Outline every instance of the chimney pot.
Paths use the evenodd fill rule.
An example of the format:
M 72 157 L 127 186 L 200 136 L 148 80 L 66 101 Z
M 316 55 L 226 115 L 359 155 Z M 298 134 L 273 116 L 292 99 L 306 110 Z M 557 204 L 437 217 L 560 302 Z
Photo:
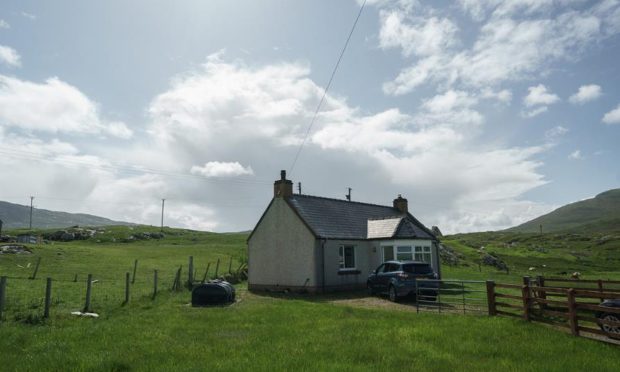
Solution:
M 286 170 L 281 170 L 280 175 L 280 179 L 274 182 L 274 197 L 280 197 L 284 198 L 289 197 L 293 195 L 293 184 L 291 180 L 286 179 Z

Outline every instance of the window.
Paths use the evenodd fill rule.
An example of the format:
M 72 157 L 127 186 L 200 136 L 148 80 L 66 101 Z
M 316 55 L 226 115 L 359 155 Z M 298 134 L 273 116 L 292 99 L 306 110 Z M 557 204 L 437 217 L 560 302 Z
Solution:
M 355 269 L 355 246 L 351 245 L 341 245 L 339 251 L 340 269 Z
M 418 261 L 424 262 L 431 263 L 431 251 L 430 246 L 416 246 L 415 249 L 415 260 Z
M 394 258 L 394 253 L 393 246 L 383 246 L 383 262 L 393 260 Z
M 410 246 L 399 246 L 397 247 L 396 258 L 398 260 L 413 260 L 412 247 Z

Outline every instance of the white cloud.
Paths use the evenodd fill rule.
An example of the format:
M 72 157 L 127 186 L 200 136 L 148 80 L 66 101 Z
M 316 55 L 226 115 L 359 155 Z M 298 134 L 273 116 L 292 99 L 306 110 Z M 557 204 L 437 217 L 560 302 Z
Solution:
M 238 162 L 226 162 L 212 161 L 207 163 L 203 166 L 192 166 L 190 172 L 193 174 L 197 174 L 202 175 L 206 177 L 231 177 L 243 175 L 253 175 L 254 173 L 251 167 L 244 167 Z
M 602 121 L 607 124 L 620 124 L 620 103 L 616 108 L 606 113 L 603 118 Z
M 521 111 L 521 116 L 525 118 L 532 118 L 541 114 L 548 111 L 548 107 L 546 106 L 539 106 L 541 107 L 534 108 L 530 110 L 525 110 Z
M 0 75 L 0 121 L 6 126 L 18 128 L 29 131 L 35 131 L 56 133 L 107 134 L 124 139 L 131 138 L 132 132 L 123 122 L 107 122 L 101 118 L 97 105 L 76 88 L 56 78 L 47 79 L 44 83 L 25 81 L 3 75 Z
M 495 99 L 500 102 L 505 104 L 509 104 L 511 102 L 512 98 L 512 93 L 510 90 L 506 89 L 495 91 L 489 88 L 484 88 L 481 92 L 481 97 L 487 99 Z
M 3 19 L 0 19 L 0 29 L 10 29 L 10 24 Z
M 386 48 L 397 47 L 401 48 L 403 55 L 408 56 L 412 55 L 423 56 L 434 55 L 454 45 L 456 41 L 455 36 L 458 30 L 455 24 L 448 19 L 444 18 L 440 19 L 435 17 L 425 18 L 421 17 L 409 19 L 410 22 L 405 21 L 405 13 L 398 11 L 381 11 L 380 16 L 382 24 L 379 37 L 381 47 Z
M 436 25 L 444 25 L 438 20 L 449 20 L 440 10 L 429 7 L 415 10 L 417 17 L 412 17 L 406 9 L 385 5 L 390 10 L 383 10 L 381 18 L 380 45 L 384 48 L 400 48 L 404 56 L 416 56 L 412 64 L 404 68 L 396 78 L 384 84 L 384 92 L 395 95 L 406 94 L 422 84 L 435 83 L 445 88 L 462 87 L 484 88 L 495 87 L 505 82 L 536 78 L 544 75 L 557 61 L 577 61 L 592 43 L 620 32 L 620 3 L 584 7 L 574 7 L 566 1 L 498 1 L 476 2 L 466 0 L 461 2 L 461 6 L 478 21 L 482 21 L 471 48 L 459 41 L 454 31 L 459 29 L 453 21 L 445 21 L 451 26 L 430 28 L 435 32 L 424 32 L 427 23 L 434 18 Z M 434 48 L 426 47 L 421 35 L 436 35 Z
M 482 146 L 476 141 L 485 118 L 474 108 L 479 96 L 460 90 L 448 90 L 424 101 L 415 115 L 406 114 L 395 108 L 375 113 L 362 113 L 360 109 L 348 105 L 344 99 L 328 95 L 324 109 L 319 115 L 294 173 L 314 195 L 333 195 L 335 184 L 319 181 L 324 179 L 339 180 L 358 185 L 358 200 L 385 203 L 386 194 L 397 194 L 399 190 L 409 190 L 422 205 L 414 212 L 430 224 L 467 201 L 495 201 L 510 210 L 522 193 L 545 183 L 543 176 L 537 172 L 540 162 L 533 160 L 545 148 L 541 147 L 512 147 Z M 206 157 L 235 158 L 238 164 L 252 164 L 252 171 L 270 184 L 280 170 L 289 167 L 323 90 L 307 77 L 310 71 L 306 65 L 297 63 L 280 63 L 257 68 L 248 66 L 241 61 L 226 62 L 220 54 L 211 57 L 201 69 L 174 78 L 169 90 L 157 96 L 149 107 L 152 122 L 149 131 L 158 142 L 156 148 L 190 168 Z M 445 221 L 447 231 L 469 231 L 479 227 Z M 504 220 L 493 228 L 507 227 L 514 219 Z M 266 187 L 264 196 L 268 198 L 271 191 Z M 425 206 L 425 200 L 434 206 Z
M 22 11 L 21 14 L 24 17 L 29 19 L 33 21 L 37 19 L 37 16 L 35 14 L 29 13 L 25 11 Z
M 566 128 L 562 126 L 557 126 L 555 127 L 550 129 L 545 132 L 545 138 L 552 141 L 557 139 L 558 138 L 563 136 L 570 131 Z
M 578 92 L 574 94 L 569 97 L 569 101 L 574 104 L 582 104 L 598 99 L 602 95 L 602 91 L 600 86 L 595 84 L 588 85 L 584 85 L 579 88 Z
M 10 47 L 6 46 L 0 45 L 0 62 L 1 62 L 11 67 L 17 67 L 21 66 L 21 58 L 18 52 L 14 49 Z
M 538 105 L 548 105 L 556 103 L 560 100 L 558 96 L 548 91 L 546 87 L 542 84 L 538 84 L 540 85 L 529 87 L 528 90 L 528 96 L 524 97 L 523 102 L 526 107 L 530 107 Z
M 575 151 L 571 153 L 568 157 L 572 160 L 576 160 L 583 159 L 583 157 L 580 150 L 575 150 Z
M 548 91 L 546 87 L 542 84 L 538 84 L 540 85 L 529 87 L 528 90 L 528 95 L 523 98 L 523 104 L 530 110 L 525 110 L 522 112 L 522 116 L 527 118 L 531 118 L 547 111 L 549 105 L 556 103 L 561 99 L 558 96 Z

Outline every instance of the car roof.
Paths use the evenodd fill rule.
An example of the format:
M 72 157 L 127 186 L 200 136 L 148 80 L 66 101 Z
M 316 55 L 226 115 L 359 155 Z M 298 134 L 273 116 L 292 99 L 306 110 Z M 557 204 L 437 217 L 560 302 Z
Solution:
M 384 264 L 386 263 L 401 264 L 412 264 L 425 265 L 429 265 L 430 267 L 430 263 L 425 262 L 421 261 L 403 260 L 402 261 L 396 260 L 391 260 L 389 261 L 385 261 Z

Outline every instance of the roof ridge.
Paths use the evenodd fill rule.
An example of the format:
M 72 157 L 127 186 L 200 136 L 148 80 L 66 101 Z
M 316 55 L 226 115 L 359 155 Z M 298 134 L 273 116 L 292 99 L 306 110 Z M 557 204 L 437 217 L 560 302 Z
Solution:
M 340 199 L 324 197 L 323 196 L 319 196 L 304 194 L 294 194 L 288 198 L 300 197 L 304 197 L 322 199 L 336 201 L 344 203 L 352 203 L 364 205 L 394 209 L 397 209 L 392 206 L 375 204 L 373 203 L 362 202 L 356 201 L 352 201 Z
M 394 216 L 376 217 L 374 217 L 368 218 L 368 221 L 372 221 L 385 220 L 399 219 L 401 220 L 406 218 L 408 216 L 400 215 L 394 215 Z

